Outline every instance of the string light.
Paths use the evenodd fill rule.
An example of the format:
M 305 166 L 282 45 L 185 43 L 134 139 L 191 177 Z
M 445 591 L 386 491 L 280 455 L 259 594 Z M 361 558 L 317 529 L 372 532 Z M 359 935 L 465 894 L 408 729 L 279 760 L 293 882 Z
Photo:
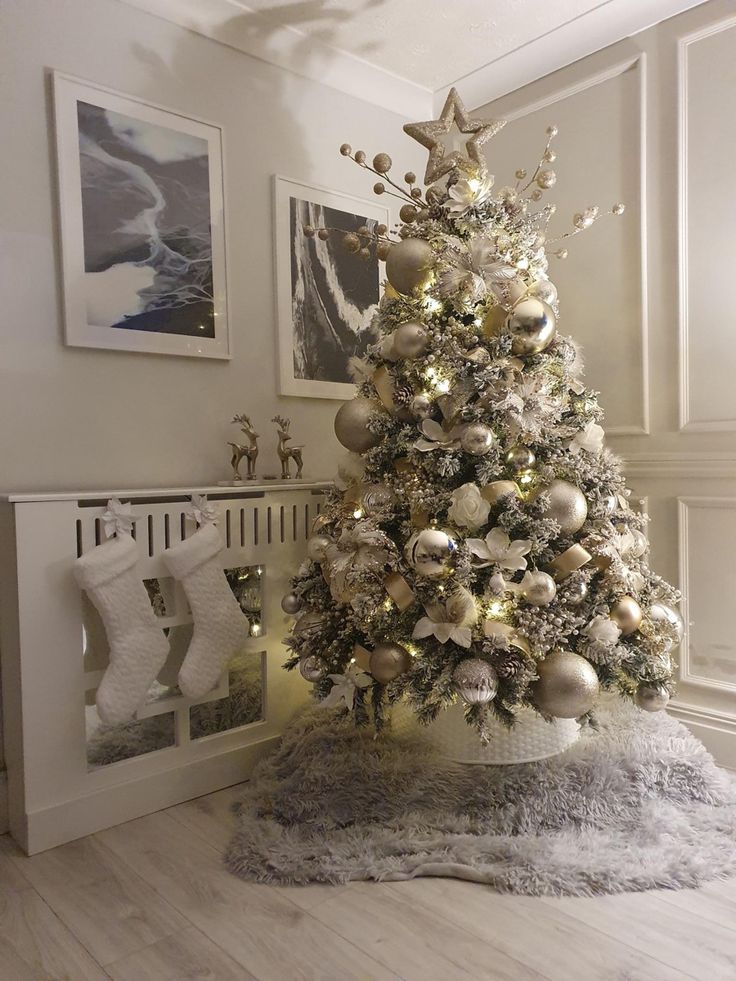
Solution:
M 425 301 L 425 305 L 427 310 L 432 313 L 439 311 L 443 307 L 440 301 L 433 297 L 427 297 Z
M 359 519 L 363 517 L 364 513 L 363 509 L 359 508 L 358 508 L 353 512 L 353 516 L 355 519 Z
M 436 390 L 444 394 L 448 393 L 450 389 L 450 383 L 448 379 L 443 379 L 438 381 L 435 385 Z
M 250 636 L 257 637 L 261 635 L 262 629 L 260 622 L 256 621 L 251 624 L 250 629 Z

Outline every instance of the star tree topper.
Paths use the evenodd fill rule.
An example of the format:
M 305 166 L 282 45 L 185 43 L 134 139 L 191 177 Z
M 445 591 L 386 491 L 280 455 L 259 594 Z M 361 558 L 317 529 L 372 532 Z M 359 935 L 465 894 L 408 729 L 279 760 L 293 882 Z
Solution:
M 454 86 L 449 92 L 439 119 L 407 124 L 403 127 L 407 134 L 429 150 L 429 157 L 425 174 L 425 184 L 432 184 L 455 168 L 480 176 L 486 174 L 486 164 L 482 149 L 483 145 L 500 131 L 506 120 L 483 120 L 471 118 Z M 465 144 L 467 155 L 455 149 L 447 155 L 441 137 L 450 132 L 454 122 L 461 134 L 471 135 Z

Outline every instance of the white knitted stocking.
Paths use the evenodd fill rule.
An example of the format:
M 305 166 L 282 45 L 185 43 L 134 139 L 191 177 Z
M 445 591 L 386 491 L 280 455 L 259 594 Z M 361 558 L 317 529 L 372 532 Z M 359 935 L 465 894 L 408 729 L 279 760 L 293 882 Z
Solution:
M 157 621 L 144 585 L 136 570 L 138 555 L 135 543 L 129 535 L 119 535 L 84 554 L 75 562 L 74 573 L 79 586 L 84 589 L 101 616 L 107 636 L 110 662 L 98 687 L 96 701 L 99 716 L 106 724 L 118 724 L 129 720 L 143 701 L 150 686 L 166 660 L 169 645 Z
M 241 648 L 248 635 L 248 622 L 229 586 L 217 557 L 222 548 L 219 532 L 213 524 L 205 524 L 191 537 L 165 552 L 163 558 L 171 574 L 181 581 L 193 614 L 194 628 L 193 636 L 179 674 L 179 688 L 189 698 L 202 698 L 215 686 L 226 664 Z

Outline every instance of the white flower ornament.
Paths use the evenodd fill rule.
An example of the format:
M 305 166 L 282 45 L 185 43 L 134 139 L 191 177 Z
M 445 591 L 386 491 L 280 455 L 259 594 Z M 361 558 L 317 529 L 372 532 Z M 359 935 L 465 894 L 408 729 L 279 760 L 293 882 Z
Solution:
M 584 633 L 594 642 L 607 646 L 614 646 L 617 642 L 621 634 L 621 630 L 613 620 L 608 617 L 601 615 L 596 615 L 584 629 Z
M 450 641 L 463 648 L 470 648 L 472 639 L 471 626 L 476 622 L 478 614 L 472 594 L 466 589 L 460 586 L 446 603 L 429 603 L 425 605 L 427 616 L 421 618 L 415 625 L 412 636 L 415 640 L 434 635 L 440 643 L 444 644 Z
M 473 483 L 466 483 L 455 489 L 451 496 L 452 502 L 448 510 L 448 516 L 456 525 L 473 530 L 480 528 L 487 523 L 490 511 L 490 505 L 482 496 L 479 487 Z
M 206 495 L 193 494 L 190 503 L 184 512 L 187 518 L 193 521 L 199 526 L 216 522 L 218 515 L 218 508 L 208 500 Z
M 600 453 L 603 447 L 604 437 L 604 429 L 594 421 L 589 421 L 583 430 L 579 431 L 572 440 L 569 447 L 570 452 L 575 453 L 585 450 L 590 453 L 596 454 Z
M 439 449 L 454 449 L 459 447 L 459 440 L 455 428 L 448 433 L 436 420 L 424 419 L 419 428 L 423 436 L 414 443 L 414 448 L 422 452 L 429 452 Z
M 531 540 L 517 540 L 511 541 L 507 533 L 500 528 L 495 527 L 487 534 L 484 540 L 478 539 L 467 539 L 467 545 L 474 556 L 482 561 L 476 565 L 480 568 L 495 564 L 503 568 L 511 570 L 522 570 L 527 568 L 527 561 L 524 556 L 531 550 Z
M 107 501 L 107 508 L 101 517 L 105 535 L 108 538 L 132 533 L 134 523 L 137 519 L 132 510 L 132 506 L 130 502 L 123 504 L 119 499 L 113 498 Z
M 343 674 L 332 674 L 328 676 L 334 684 L 328 695 L 319 703 L 323 707 L 333 707 L 344 703 L 348 710 L 353 710 L 356 691 L 370 687 L 373 683 L 373 679 L 364 671 L 354 664 L 349 664 Z

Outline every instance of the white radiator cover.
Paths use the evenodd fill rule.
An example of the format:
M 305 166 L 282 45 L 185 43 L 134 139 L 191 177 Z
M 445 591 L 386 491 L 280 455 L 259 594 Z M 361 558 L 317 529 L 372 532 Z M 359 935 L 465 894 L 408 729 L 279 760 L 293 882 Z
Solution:
M 10 829 L 15 840 L 30 854 L 244 780 L 255 762 L 272 747 L 309 690 L 298 674 L 280 670 L 285 654 L 282 642 L 291 621 L 279 608 L 291 574 L 304 557 L 309 529 L 319 510 L 327 483 L 273 481 L 249 484 L 235 490 L 218 486 L 6 496 L 0 505 L 0 633 Z M 85 692 L 95 687 L 102 673 L 85 670 L 82 654 L 82 596 L 71 574 L 75 558 L 101 541 L 100 517 L 110 496 L 133 503 L 141 579 L 169 577 L 162 559 L 164 550 L 195 531 L 182 517 L 193 493 L 204 493 L 220 507 L 219 527 L 223 538 L 222 568 L 259 565 L 263 568 L 262 635 L 248 639 L 247 649 L 263 653 L 264 704 L 262 721 L 190 741 L 189 716 L 191 701 L 179 695 L 142 709 L 139 717 L 174 712 L 176 745 L 90 770 L 86 759 Z M 190 617 L 183 603 L 183 612 L 162 621 L 162 627 L 186 623 Z M 208 699 L 228 693 L 226 676 Z

